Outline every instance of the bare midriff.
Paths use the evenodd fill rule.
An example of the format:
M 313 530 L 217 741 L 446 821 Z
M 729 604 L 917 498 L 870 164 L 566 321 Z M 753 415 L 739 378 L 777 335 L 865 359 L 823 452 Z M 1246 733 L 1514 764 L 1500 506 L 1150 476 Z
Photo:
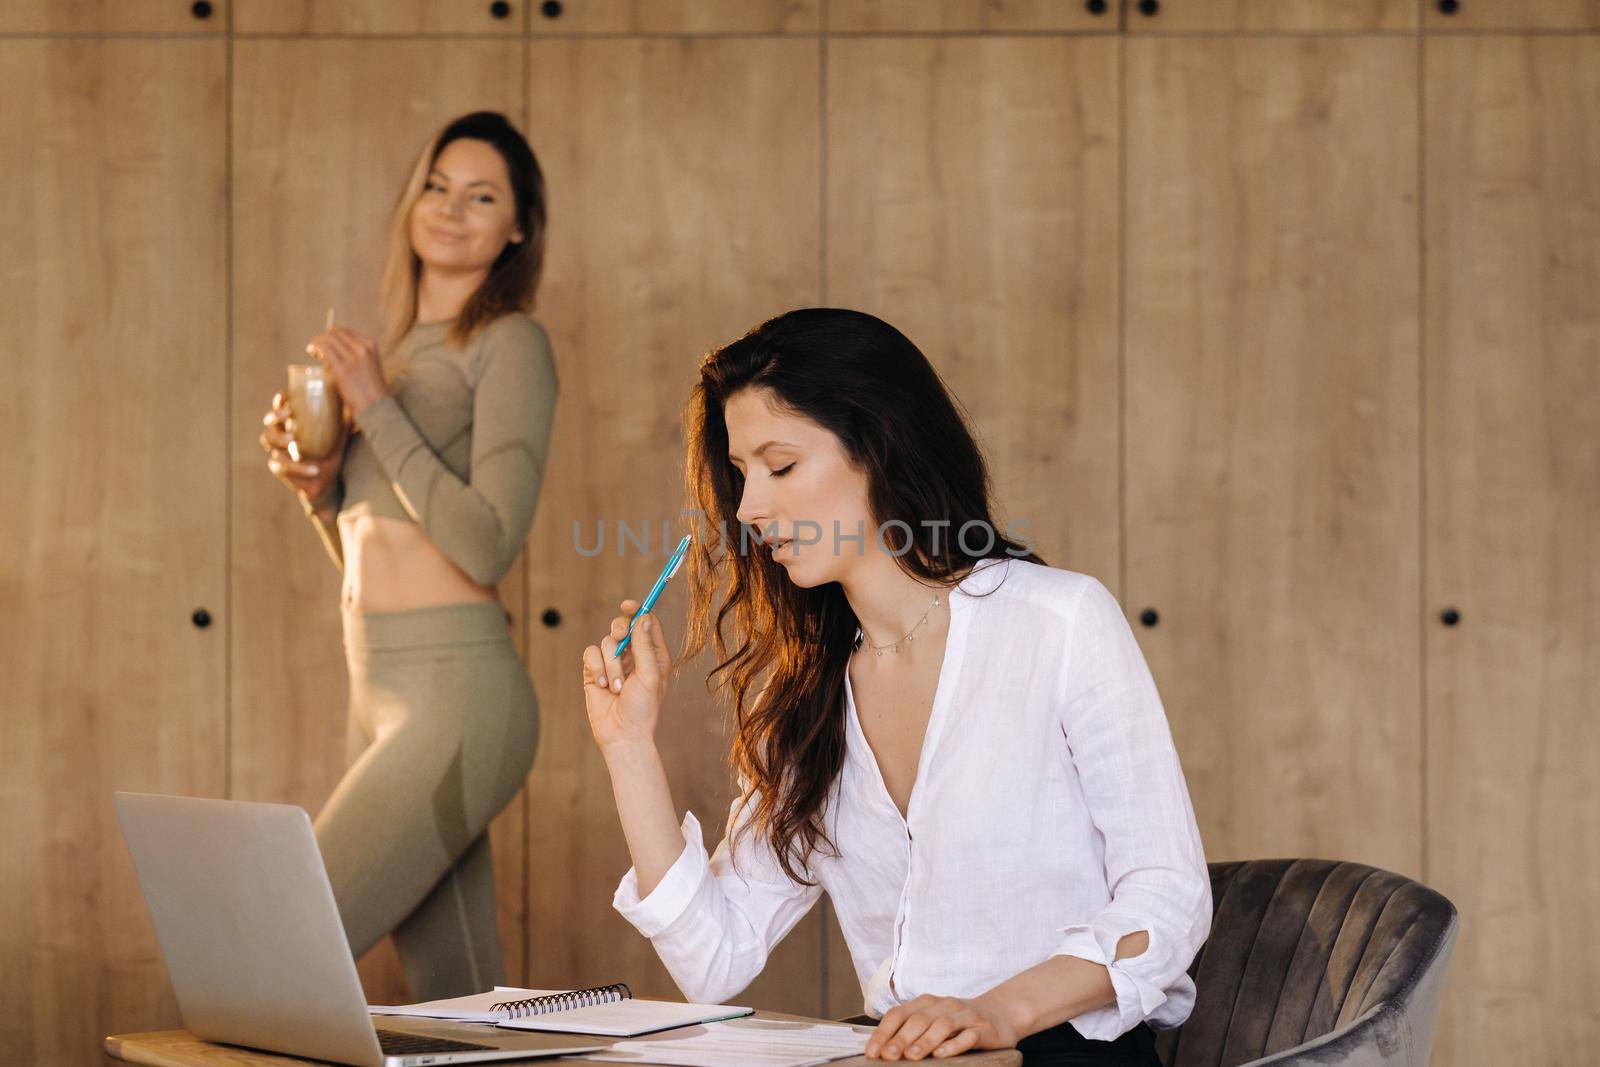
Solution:
M 404 520 L 360 514 L 339 517 L 338 526 L 344 559 L 344 576 L 341 597 L 344 609 L 362 613 L 401 611 L 447 604 L 498 601 L 497 589 L 477 584 L 443 554 L 418 524 Z

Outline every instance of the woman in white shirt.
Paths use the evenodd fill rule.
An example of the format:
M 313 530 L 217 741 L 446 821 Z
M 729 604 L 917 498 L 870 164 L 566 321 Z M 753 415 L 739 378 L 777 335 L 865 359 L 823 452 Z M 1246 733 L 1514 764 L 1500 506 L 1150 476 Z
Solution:
M 860 312 L 813 308 L 781 315 L 704 358 L 687 414 L 691 495 L 706 519 L 692 555 L 691 656 L 712 642 L 720 662 L 712 674 L 735 708 L 734 764 L 742 784 L 725 839 L 708 858 L 694 814 L 679 821 L 653 735 L 672 661 L 654 617 L 640 617 L 628 650 L 612 659 L 637 603 L 625 600 L 604 641 L 583 651 L 588 720 L 606 761 L 634 868 L 622 879 L 614 904 L 651 942 L 688 999 L 714 1003 L 737 996 L 762 969 L 770 951 L 826 891 L 833 902 L 876 1028 L 867 1055 L 904 1060 L 1019 1045 L 1028 1064 L 1157 1064 L 1152 1029 L 1182 1024 L 1195 1000 L 1187 969 L 1210 929 L 1210 883 L 1192 808 L 1158 693 L 1115 598 L 1093 577 L 1051 568 L 992 525 L 986 464 L 960 411 L 923 353 L 889 324 Z

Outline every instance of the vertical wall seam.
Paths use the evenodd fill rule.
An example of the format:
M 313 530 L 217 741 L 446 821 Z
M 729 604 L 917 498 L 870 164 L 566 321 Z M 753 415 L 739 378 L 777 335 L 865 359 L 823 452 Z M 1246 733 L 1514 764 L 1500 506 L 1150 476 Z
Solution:
M 1127 503 L 1128 490 L 1127 437 L 1127 240 L 1126 207 L 1128 123 L 1127 108 L 1127 34 L 1119 33 L 1117 37 L 1116 57 L 1117 131 L 1117 307 L 1118 413 L 1117 427 L 1118 479 L 1117 505 L 1118 551 L 1118 598 L 1128 610 L 1128 558 Z
M 521 831 L 522 841 L 520 907 L 523 949 L 518 983 L 525 987 L 531 983 L 533 944 L 531 837 L 532 790 L 526 778 L 520 795 L 523 812 Z M 522 106 L 522 128 L 531 140 L 536 140 L 532 126 L 531 74 L 532 70 L 532 5 L 524 6 L 522 41 L 522 64 L 519 89 Z M 529 552 L 525 539 L 522 581 L 522 615 L 519 638 L 522 649 L 524 669 L 531 675 L 532 653 L 531 625 L 533 570 L 533 553 Z
M 1428 417 L 1427 396 L 1427 365 L 1426 178 L 1426 35 L 1420 31 L 1423 12 L 1419 11 L 1419 31 L 1417 35 L 1417 162 L 1418 334 L 1417 347 L 1418 369 L 1418 450 L 1419 498 L 1418 531 L 1419 561 L 1417 599 L 1419 670 L 1418 678 L 1420 731 L 1419 750 L 1419 856 L 1420 878 L 1425 883 L 1429 883 L 1428 817 L 1429 764 L 1428 753 L 1429 730 L 1427 628 L 1429 573 L 1428 543 L 1427 448 Z
M 818 42 L 819 162 L 819 305 L 829 307 L 828 278 L 828 93 L 829 23 L 828 0 L 821 0 Z M 829 1018 L 831 992 L 829 934 L 835 920 L 831 899 L 821 911 L 822 921 L 819 925 L 819 1004 L 817 1017 Z
M 233 156 L 234 60 L 233 12 L 231 4 L 225 6 L 226 18 L 224 38 L 224 171 L 223 176 L 224 210 L 224 368 L 223 447 L 220 451 L 223 468 L 224 557 L 223 562 L 223 673 L 224 677 L 223 710 L 223 761 L 224 797 L 233 798 L 232 768 L 233 698 L 233 653 L 235 626 L 233 613 L 232 442 L 233 399 L 234 324 Z

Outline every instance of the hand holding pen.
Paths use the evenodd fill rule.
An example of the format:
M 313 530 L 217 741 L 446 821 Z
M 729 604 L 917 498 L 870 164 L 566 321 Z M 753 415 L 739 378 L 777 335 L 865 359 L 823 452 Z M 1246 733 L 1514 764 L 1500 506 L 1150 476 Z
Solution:
M 590 645 L 583 652 L 584 691 L 591 728 L 601 749 L 620 744 L 652 743 L 672 657 L 658 619 L 651 612 L 673 574 L 680 568 L 692 538 L 686 535 L 642 603 L 628 598 L 619 604 L 623 614 L 612 619 L 609 633 L 598 646 Z

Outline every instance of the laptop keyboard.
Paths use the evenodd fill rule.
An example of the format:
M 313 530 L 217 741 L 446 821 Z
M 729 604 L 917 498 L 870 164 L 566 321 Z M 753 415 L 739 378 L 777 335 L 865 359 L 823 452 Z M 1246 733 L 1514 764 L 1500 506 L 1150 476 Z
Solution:
M 382 1052 L 387 1055 L 405 1055 L 484 1050 L 494 1049 L 496 1046 L 383 1030 L 379 1029 L 377 1034 Z

